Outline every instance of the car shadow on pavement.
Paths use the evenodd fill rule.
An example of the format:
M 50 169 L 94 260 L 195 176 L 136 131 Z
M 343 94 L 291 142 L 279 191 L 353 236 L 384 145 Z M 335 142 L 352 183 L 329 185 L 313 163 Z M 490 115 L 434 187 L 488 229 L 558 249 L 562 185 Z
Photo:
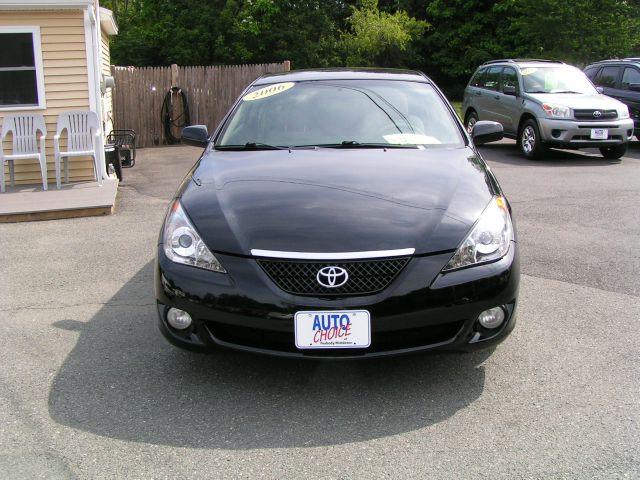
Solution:
M 606 166 L 619 165 L 623 160 L 604 159 L 596 149 L 590 149 L 578 151 L 554 149 L 550 149 L 545 153 L 543 158 L 534 160 L 530 160 L 523 157 L 515 143 L 497 143 L 495 144 L 487 144 L 480 147 L 480 151 L 486 160 L 491 160 L 491 162 L 509 165 L 556 167 Z M 636 158 L 634 147 L 630 147 L 626 157 Z
M 640 139 L 636 140 L 634 138 L 634 141 L 629 142 L 629 144 L 628 151 L 626 156 L 636 159 L 640 159 Z
M 80 332 L 77 343 L 60 369 L 52 385 L 49 397 L 49 412 L 54 421 L 73 428 L 116 439 L 173 446 L 236 449 L 293 447 L 332 445 L 374 439 L 416 430 L 445 420 L 480 397 L 484 389 L 485 373 L 482 363 L 492 351 L 487 350 L 469 354 L 432 354 L 363 361 L 309 361 L 274 358 L 227 351 L 207 355 L 182 351 L 166 343 L 157 330 L 152 288 L 152 261 L 142 269 L 87 323 L 67 320 L 54 323 L 56 327 Z

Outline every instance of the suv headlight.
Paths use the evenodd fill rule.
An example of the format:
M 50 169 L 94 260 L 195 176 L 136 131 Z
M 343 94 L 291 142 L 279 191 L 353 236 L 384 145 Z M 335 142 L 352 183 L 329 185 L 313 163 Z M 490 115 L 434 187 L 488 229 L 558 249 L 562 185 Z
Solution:
M 565 106 L 556 104 L 545 103 L 541 106 L 549 118 L 571 118 L 571 112 L 570 108 Z
M 513 228 L 510 214 L 507 207 L 506 200 L 498 195 L 491 200 L 470 232 L 442 271 L 444 272 L 474 265 L 495 261 L 506 255 L 510 247 L 510 243 L 513 239 Z
M 172 205 L 165 221 L 163 236 L 163 246 L 164 252 L 168 258 L 174 262 L 222 273 L 227 272 L 206 245 L 187 216 L 179 201 L 175 200 Z
M 630 115 L 629 110 L 627 105 L 623 105 L 618 111 L 618 118 L 621 119 L 626 119 L 630 118 Z

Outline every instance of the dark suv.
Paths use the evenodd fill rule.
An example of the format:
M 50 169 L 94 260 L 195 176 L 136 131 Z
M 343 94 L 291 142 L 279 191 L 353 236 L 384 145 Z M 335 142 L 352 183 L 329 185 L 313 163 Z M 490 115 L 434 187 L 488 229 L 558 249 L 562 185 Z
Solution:
M 628 58 L 619 60 L 608 60 L 597 62 L 586 67 L 584 71 L 590 80 L 597 86 L 602 88 L 604 93 L 609 96 L 615 98 L 624 103 L 628 106 L 631 118 L 634 120 L 634 134 L 640 141 L 640 58 Z

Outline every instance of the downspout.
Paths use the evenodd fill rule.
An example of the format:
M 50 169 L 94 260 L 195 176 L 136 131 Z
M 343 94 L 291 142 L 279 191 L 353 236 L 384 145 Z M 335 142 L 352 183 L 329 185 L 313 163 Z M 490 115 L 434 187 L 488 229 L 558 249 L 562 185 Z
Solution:
M 93 95 L 90 94 L 90 104 L 92 111 L 93 109 L 98 116 L 101 126 L 103 122 L 102 103 L 100 85 L 101 74 L 100 65 L 100 55 L 101 57 L 100 39 L 99 6 L 98 0 L 94 0 L 94 9 L 90 5 L 87 9 L 91 25 L 91 32 L 92 54 L 91 59 L 87 60 L 92 64 L 87 67 L 92 69 L 94 75 L 89 75 L 89 78 L 93 77 Z M 107 178 L 104 148 L 104 140 L 107 132 L 102 131 L 101 142 L 97 154 L 100 158 L 100 162 L 103 178 Z

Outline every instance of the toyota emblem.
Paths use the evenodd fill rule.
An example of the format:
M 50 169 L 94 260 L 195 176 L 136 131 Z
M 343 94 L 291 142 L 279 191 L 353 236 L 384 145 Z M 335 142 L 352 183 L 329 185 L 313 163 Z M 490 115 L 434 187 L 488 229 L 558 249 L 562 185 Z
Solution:
M 593 113 L 593 117 L 596 118 L 600 118 L 602 116 L 602 112 L 598 110 L 595 110 Z
M 322 286 L 328 288 L 336 288 L 344 285 L 348 280 L 348 272 L 344 268 L 333 266 L 328 266 L 319 270 L 316 277 L 318 283 Z

